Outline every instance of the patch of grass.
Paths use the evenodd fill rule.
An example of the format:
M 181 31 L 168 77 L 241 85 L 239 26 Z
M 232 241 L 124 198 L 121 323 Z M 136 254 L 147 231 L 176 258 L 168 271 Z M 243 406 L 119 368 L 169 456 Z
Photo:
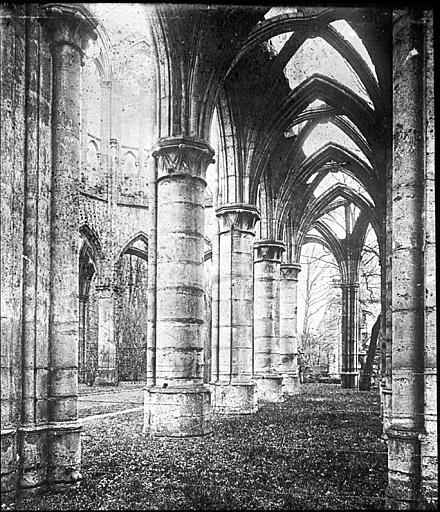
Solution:
M 78 488 L 59 492 L 52 490 L 41 496 L 16 500 L 14 510 L 125 510 L 179 510 L 269 509 L 273 510 L 360 509 L 382 509 L 386 478 L 387 451 L 380 437 L 379 398 L 375 392 L 359 392 L 340 389 L 337 385 L 321 384 L 302 385 L 300 394 L 290 398 L 283 404 L 265 404 L 254 416 L 214 417 L 212 435 L 200 438 L 173 439 L 151 438 L 142 434 L 142 411 L 90 422 L 84 428 L 82 441 L 83 449 L 83 480 Z

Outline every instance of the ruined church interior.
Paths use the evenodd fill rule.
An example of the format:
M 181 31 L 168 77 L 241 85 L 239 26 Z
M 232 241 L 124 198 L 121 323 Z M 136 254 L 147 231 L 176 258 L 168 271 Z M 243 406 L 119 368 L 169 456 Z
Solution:
M 281 403 L 305 386 L 304 361 L 309 354 L 302 328 L 310 305 L 301 290 L 311 283 L 304 257 L 332 260 L 327 297 L 340 316 L 322 329 L 330 340 L 326 354 L 308 366 L 326 366 L 322 377 L 346 390 L 360 390 L 363 378 L 377 390 L 387 461 L 386 507 L 406 510 L 437 503 L 437 441 L 433 10 L 424 8 L 259 5 L 67 3 L 5 4 L 1 8 L 1 487 L 4 497 L 55 485 L 75 485 L 81 478 L 81 422 L 78 418 L 78 389 L 114 386 L 126 381 L 143 383 L 143 436 L 183 438 L 211 435 L 215 416 L 254 415 L 264 403 Z M 361 344 L 375 325 L 377 341 Z M 377 267 L 372 279 L 364 279 L 373 259 Z

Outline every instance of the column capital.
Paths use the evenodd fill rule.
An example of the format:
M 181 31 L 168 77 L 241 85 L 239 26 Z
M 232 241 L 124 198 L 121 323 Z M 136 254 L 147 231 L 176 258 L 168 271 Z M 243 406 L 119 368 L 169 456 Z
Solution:
M 205 179 L 206 171 L 209 164 L 214 162 L 213 157 L 215 153 L 209 144 L 205 141 L 185 136 L 179 137 L 166 137 L 159 140 L 154 146 L 152 155 L 157 159 L 158 175 L 158 179 L 171 175 L 177 175 L 182 174 Z
M 96 40 L 98 36 L 96 29 L 98 21 L 84 4 L 50 3 L 46 3 L 41 6 L 41 10 L 43 14 L 41 20 L 46 29 L 50 39 L 50 45 L 52 49 L 57 46 L 64 45 L 68 45 L 78 50 L 81 56 L 84 56 L 84 51 L 87 46 L 90 39 Z
M 221 219 L 222 224 L 221 231 L 230 231 L 234 230 L 239 231 L 246 231 L 254 234 L 254 230 L 256 223 L 260 218 L 260 215 L 257 207 L 251 204 L 237 203 L 230 203 L 228 204 L 222 205 L 216 209 L 216 216 Z
M 282 241 L 278 240 L 261 240 L 254 243 L 254 248 L 256 251 L 256 256 L 254 262 L 262 260 L 269 261 L 281 262 L 281 257 L 282 253 L 285 249 L 285 245 Z
M 301 265 L 298 263 L 282 263 L 280 268 L 281 272 L 281 277 L 284 279 L 292 280 L 297 281 L 298 279 L 298 275 L 301 270 Z

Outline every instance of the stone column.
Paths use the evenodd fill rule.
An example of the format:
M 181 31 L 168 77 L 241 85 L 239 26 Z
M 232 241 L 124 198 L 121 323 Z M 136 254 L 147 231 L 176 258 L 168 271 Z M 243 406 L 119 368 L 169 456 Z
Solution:
M 329 377 L 333 379 L 340 379 L 340 369 L 339 360 L 340 344 L 339 342 L 340 340 L 338 335 L 336 340 L 334 344 L 333 345 L 331 354 L 332 360 L 329 365 Z M 339 330 L 338 333 L 339 335 Z
M 203 267 L 204 235 L 204 201 L 206 168 L 212 160 L 214 152 L 206 142 L 186 137 L 170 137 L 159 140 L 153 153 L 157 160 L 158 169 L 157 188 L 157 271 L 156 294 L 157 299 L 156 322 L 156 385 L 145 390 L 145 408 L 144 429 L 152 435 L 181 437 L 203 435 L 211 432 L 210 391 L 203 385 L 203 332 L 204 310 Z
M 156 260 L 157 220 L 157 187 L 156 183 L 157 175 L 155 158 L 151 155 L 147 161 L 147 174 L 149 193 L 149 210 L 150 226 L 148 242 L 148 312 L 147 335 L 147 365 L 146 388 L 154 386 L 155 382 L 156 352 L 156 292 L 157 270 Z
M 98 385 L 117 385 L 118 381 L 117 356 L 117 352 L 115 330 L 115 296 L 116 290 L 111 286 L 107 284 L 96 285 L 98 308 L 98 364 L 97 375 L 95 383 Z
M 421 437 L 421 461 L 422 495 L 426 502 L 431 503 L 438 500 L 438 422 L 437 377 L 438 346 L 437 337 L 436 280 L 436 245 L 435 166 L 435 136 L 434 85 L 433 10 L 424 11 L 425 35 L 425 73 L 424 80 L 425 88 L 423 96 L 425 103 L 425 150 L 424 199 L 426 214 L 424 229 L 424 281 L 425 289 L 424 320 L 425 336 L 424 359 L 424 433 Z
M 342 295 L 342 357 L 341 380 L 341 384 L 343 388 L 357 388 L 359 379 L 358 363 L 359 313 L 359 301 L 358 292 L 359 284 L 354 282 L 348 283 L 341 283 Z
M 215 407 L 215 385 L 219 378 L 219 322 L 220 286 L 219 282 L 220 276 L 220 257 L 219 253 L 220 249 L 219 219 L 216 218 L 218 230 L 213 237 L 212 244 L 212 321 L 211 344 L 211 366 L 210 385 L 212 401 L 212 406 Z
M 50 35 L 53 66 L 52 125 L 52 152 L 53 158 L 52 181 L 51 228 L 51 300 L 49 338 L 50 370 L 49 375 L 49 415 L 51 431 L 49 441 L 49 480 L 55 483 L 73 483 L 80 478 L 80 460 L 81 456 L 80 437 L 80 426 L 77 417 L 78 326 L 78 227 L 80 166 L 80 78 L 83 49 L 91 36 L 96 37 L 93 33 L 94 26 L 82 4 L 49 4 L 43 7 L 46 13 L 45 24 Z
M 392 316 L 391 305 L 392 297 L 391 291 L 392 283 L 391 279 L 392 249 L 391 239 L 392 233 L 392 222 L 391 177 L 387 177 L 386 200 L 385 224 L 384 251 L 383 262 L 381 266 L 381 298 L 382 306 L 381 311 L 382 315 L 383 339 L 381 346 L 381 372 L 382 376 L 381 381 L 381 398 L 382 434 L 382 438 L 386 440 L 386 431 L 391 423 L 391 400 L 392 394 L 391 381 L 392 341 Z
M 290 395 L 297 393 L 299 388 L 299 378 L 297 360 L 298 347 L 297 346 L 297 292 L 298 274 L 302 268 L 298 263 L 281 264 L 280 301 L 280 341 L 281 369 L 283 380 L 283 394 Z
M 109 189 L 111 188 L 110 180 L 112 179 L 112 175 L 110 171 L 111 163 L 111 153 L 109 144 L 111 135 L 111 106 L 112 84 L 111 80 L 102 80 L 100 84 L 101 88 L 101 107 L 100 140 L 100 153 L 101 157 L 100 159 L 101 175 L 107 177 L 107 200 L 111 192 Z
M 220 257 L 219 272 L 219 330 L 218 353 L 218 381 L 213 388 L 215 399 L 215 410 L 224 413 L 237 413 L 248 414 L 254 412 L 257 406 L 256 386 L 252 378 L 253 339 L 252 334 L 253 302 L 253 242 L 255 234 L 255 223 L 260 218 L 256 206 L 245 204 L 226 204 L 215 210 L 220 223 L 219 253 Z
M 280 372 L 280 276 L 281 255 L 285 245 L 280 241 L 264 240 L 255 243 L 254 247 L 256 251 L 254 262 L 254 377 L 257 383 L 258 399 L 274 402 L 279 402 L 283 400 L 282 389 L 282 377 Z
M 393 124 L 392 227 L 392 412 L 391 425 L 386 432 L 388 439 L 388 469 L 387 506 L 394 509 L 413 509 L 418 507 L 421 496 L 421 447 L 420 438 L 424 431 L 424 332 L 424 305 L 425 296 L 424 255 L 425 246 L 424 233 L 426 220 L 431 214 L 424 204 L 425 128 L 424 80 L 425 70 L 425 38 L 422 12 L 414 10 L 394 11 L 393 30 Z
M 79 297 L 79 343 L 78 372 L 79 372 L 78 379 L 78 383 L 85 382 L 85 381 L 86 343 L 86 315 L 88 300 L 88 295 L 80 294 Z

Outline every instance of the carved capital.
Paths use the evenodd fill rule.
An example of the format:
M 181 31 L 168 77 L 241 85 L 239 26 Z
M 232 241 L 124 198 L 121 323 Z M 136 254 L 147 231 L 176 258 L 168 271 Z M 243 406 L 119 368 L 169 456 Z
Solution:
M 283 263 L 285 264 L 281 264 L 280 271 L 281 269 L 281 275 L 282 279 L 297 281 L 298 279 L 298 275 L 301 270 L 301 265 L 297 263 Z
M 254 230 L 256 223 L 260 218 L 258 210 L 256 206 L 248 204 L 236 203 L 219 206 L 216 211 L 216 215 L 221 221 L 220 231 L 228 231 L 237 230 L 250 232 L 254 235 Z
M 282 253 L 285 249 L 285 245 L 282 241 L 276 240 L 262 240 L 254 243 L 254 248 L 256 253 L 254 261 L 268 261 L 281 262 L 281 257 Z
M 90 39 L 96 40 L 98 36 L 96 29 L 98 21 L 86 7 L 82 4 L 52 3 L 45 3 L 40 8 L 43 15 L 41 22 L 45 27 L 50 40 L 52 50 L 58 46 L 63 45 L 68 45 L 77 49 L 82 57 Z
M 213 162 L 214 151 L 207 142 L 187 137 L 168 137 L 160 140 L 153 148 L 153 156 L 157 159 L 158 179 L 175 174 L 185 174 L 205 179 L 206 171 L 209 164 Z

